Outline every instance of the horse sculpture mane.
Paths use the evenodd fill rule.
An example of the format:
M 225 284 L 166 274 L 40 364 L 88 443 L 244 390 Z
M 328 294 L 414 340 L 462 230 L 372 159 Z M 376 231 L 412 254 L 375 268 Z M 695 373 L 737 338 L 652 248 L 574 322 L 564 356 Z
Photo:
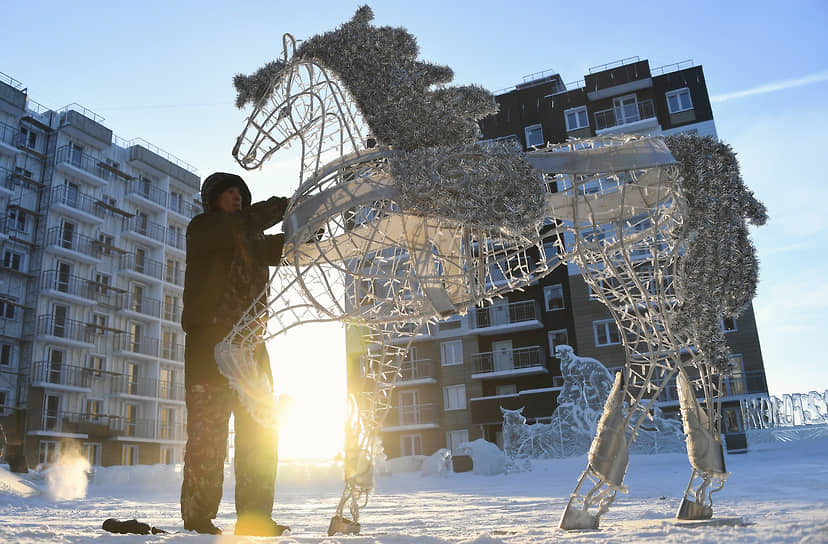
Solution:
M 474 142 L 480 135 L 478 120 L 497 111 L 493 97 L 487 90 L 475 85 L 432 88 L 452 81 L 453 73 L 450 68 L 416 60 L 419 50 L 416 40 L 405 28 L 370 25 L 374 12 L 367 6 L 361 6 L 351 20 L 334 30 L 306 39 L 296 50 L 294 58 L 314 62 L 335 74 L 352 93 L 378 144 L 402 150 L 412 150 L 426 147 Z M 257 103 L 268 96 L 280 78 L 285 75 L 286 60 L 277 60 L 269 63 L 252 75 L 237 75 L 233 81 L 238 92 L 236 104 L 239 109 L 249 103 Z

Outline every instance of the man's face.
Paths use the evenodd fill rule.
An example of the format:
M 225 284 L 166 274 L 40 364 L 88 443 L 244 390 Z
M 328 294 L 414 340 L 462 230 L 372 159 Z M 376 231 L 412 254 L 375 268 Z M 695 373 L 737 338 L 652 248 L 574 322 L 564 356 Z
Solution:
M 216 208 L 226 212 L 229 212 L 241 210 L 242 206 L 242 198 L 241 193 L 238 187 L 231 186 L 221 193 L 215 203 Z

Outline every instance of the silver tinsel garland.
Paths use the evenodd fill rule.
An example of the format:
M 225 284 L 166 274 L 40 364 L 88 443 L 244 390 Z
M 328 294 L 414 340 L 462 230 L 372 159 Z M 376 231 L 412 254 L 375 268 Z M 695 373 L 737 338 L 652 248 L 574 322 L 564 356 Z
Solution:
M 440 87 L 454 77 L 450 68 L 416 60 L 419 50 L 415 37 L 403 28 L 372 26 L 373 12 L 369 6 L 361 6 L 351 20 L 335 30 L 308 38 L 297 48 L 294 58 L 312 61 L 337 74 L 352 94 L 379 144 L 403 150 L 410 150 L 432 146 L 474 142 L 480 136 L 477 120 L 496 112 L 497 108 L 491 93 L 479 86 Z M 249 103 L 255 103 L 267 97 L 283 73 L 284 61 L 272 61 L 250 76 L 236 75 L 233 81 L 238 92 L 236 105 L 240 108 Z
M 540 175 L 513 147 L 501 144 L 469 144 L 463 145 L 433 147 L 395 154 L 391 160 L 393 179 L 400 196 L 401 207 L 432 217 L 442 217 L 491 231 L 530 235 L 536 227 L 536 223 L 542 212 L 545 192 Z
M 766 208 L 745 185 L 740 173 L 736 156 L 730 146 L 710 138 L 687 135 L 668 136 L 665 141 L 680 165 L 682 188 L 689 210 L 683 233 L 689 241 L 688 249 L 682 260 L 682 271 L 676 279 L 677 285 L 683 292 L 684 301 L 675 318 L 715 367 L 724 370 L 728 368 L 730 355 L 720 323 L 722 317 L 738 317 L 755 295 L 758 281 L 758 261 L 755 248 L 748 236 L 748 222 L 754 225 L 763 225 L 768 220 Z

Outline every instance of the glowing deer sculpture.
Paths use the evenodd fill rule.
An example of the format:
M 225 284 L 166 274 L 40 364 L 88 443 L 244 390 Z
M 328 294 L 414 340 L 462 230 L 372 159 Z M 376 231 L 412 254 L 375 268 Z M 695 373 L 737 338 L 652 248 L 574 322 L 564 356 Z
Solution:
M 273 422 L 273 391 L 257 374 L 252 354 L 260 343 L 301 323 L 337 320 L 362 327 L 367 350 L 361 370 L 370 386 L 352 401 L 346 443 L 345 488 L 328 534 L 359 532 L 359 513 L 373 487 L 372 464 L 377 435 L 390 408 L 391 394 L 410 340 L 428 321 L 462 313 L 469 307 L 536 282 L 567 260 L 578 265 L 592 289 L 613 313 L 628 359 L 606 404 L 590 454 L 590 461 L 561 520 L 564 528 L 593 528 L 623 485 L 628 450 L 655 399 L 672 377 L 677 375 L 693 474 L 679 516 L 700 518 L 710 514 L 708 489 L 723 483 L 725 475 L 718 435 L 717 387 L 712 377 L 724 371 L 719 343 L 697 341 L 708 332 L 711 316 L 738 314 L 750 289 L 730 298 L 718 313 L 716 295 L 707 298 L 691 320 L 680 318 L 698 297 L 693 291 L 716 277 L 687 273 L 687 257 L 705 249 L 693 241 L 710 240 L 688 226 L 695 217 L 681 188 L 694 159 L 712 155 L 707 148 L 694 153 L 700 139 L 676 141 L 686 155 L 679 164 L 661 138 L 622 137 L 575 142 L 525 154 L 503 145 L 477 143 L 477 120 L 495 110 L 491 94 L 478 87 L 436 87 L 452 80 L 449 68 L 418 62 L 416 40 L 403 29 L 371 26 L 372 12 L 366 5 L 337 30 L 313 37 L 296 47 L 292 36 L 284 35 L 284 56 L 250 76 L 237 76 L 238 106 L 254 106 L 232 152 L 243 168 L 255 169 L 280 149 L 297 144 L 301 151 L 300 183 L 284 217 L 285 244 L 282 265 L 275 270 L 268 289 L 215 350 L 219 365 L 254 416 L 265 422 Z M 752 214 L 741 212 L 732 225 L 743 225 L 745 216 L 761 219 L 759 203 Z M 751 251 L 737 245 L 742 264 L 750 264 Z M 699 405 L 697 393 L 701 391 L 706 410 Z

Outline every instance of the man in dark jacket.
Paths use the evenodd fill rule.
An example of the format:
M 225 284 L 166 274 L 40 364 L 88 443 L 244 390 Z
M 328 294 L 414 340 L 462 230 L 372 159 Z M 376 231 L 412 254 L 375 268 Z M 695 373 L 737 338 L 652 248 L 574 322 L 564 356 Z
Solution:
M 214 173 L 205 180 L 201 192 L 205 213 L 196 216 L 188 225 L 185 285 L 183 299 L 182 327 L 186 334 L 185 355 L 185 377 L 188 439 L 185 452 L 181 507 L 185 529 L 210 534 L 222 534 L 212 521 L 216 516 L 222 493 L 223 471 L 230 413 L 235 413 L 236 535 L 279 536 L 287 528 L 271 520 L 274 499 L 277 458 L 277 431 L 253 419 L 218 368 L 213 349 L 229 332 L 245 311 L 267 286 L 269 277 L 268 267 L 280 264 L 284 235 L 264 235 L 263 231 L 281 221 L 289 200 L 278 196 L 251 205 L 251 193 L 241 177 L 226 173 Z M 269 358 L 263 344 L 254 354 L 258 364 L 271 376 Z

